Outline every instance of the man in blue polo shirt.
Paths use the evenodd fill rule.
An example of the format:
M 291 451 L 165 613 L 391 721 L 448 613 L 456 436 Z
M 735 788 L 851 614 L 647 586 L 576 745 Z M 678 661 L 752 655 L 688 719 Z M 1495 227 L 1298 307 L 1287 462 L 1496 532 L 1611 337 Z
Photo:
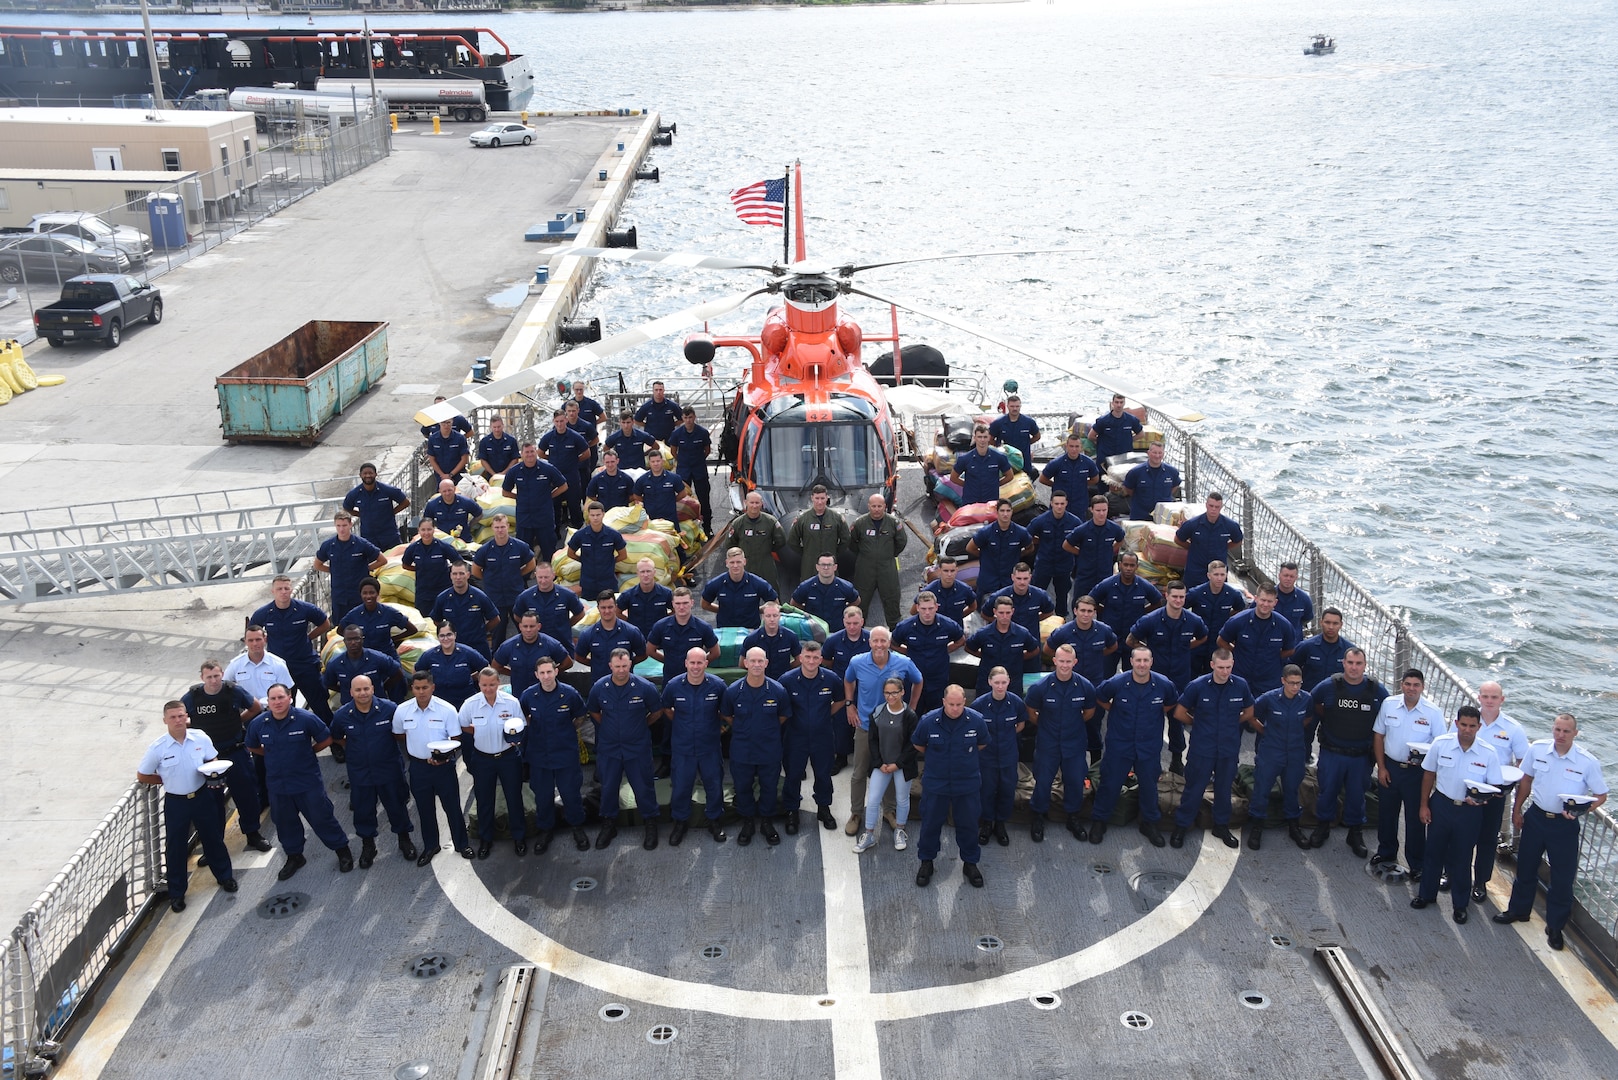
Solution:
M 1171 847 L 1182 848 L 1187 830 L 1195 818 L 1209 784 L 1213 783 L 1212 834 L 1233 849 L 1240 845 L 1229 829 L 1231 813 L 1231 791 L 1240 754 L 1243 728 L 1251 724 L 1255 700 L 1246 681 L 1233 673 L 1234 660 L 1229 650 L 1221 647 L 1212 654 L 1210 674 L 1194 679 L 1178 700 L 1174 717 L 1191 730 L 1185 769 L 1185 786 L 1175 814 L 1175 826 L 1169 841 Z
M 504 420 L 497 415 L 490 420 L 489 432 L 478 441 L 476 451 L 478 470 L 487 478 L 504 473 L 509 466 L 520 458 L 520 450 L 517 440 L 505 431 Z
M 689 588 L 681 586 L 673 590 L 671 600 L 673 613 L 657 622 L 647 636 L 648 649 L 652 658 L 662 663 L 665 684 L 685 670 L 684 661 L 691 649 L 700 649 L 707 655 L 709 664 L 719 657 L 718 638 L 713 628 L 707 622 L 693 615 L 694 598 Z
M 1281 669 L 1293 654 L 1298 638 L 1295 628 L 1276 612 L 1277 591 L 1273 585 L 1262 585 L 1256 592 L 1253 607 L 1237 613 L 1228 620 L 1218 635 L 1218 646 L 1232 651 L 1235 662 L 1234 674 L 1244 679 L 1255 696 L 1280 687 Z
M 472 540 L 481 517 L 483 509 L 477 502 L 457 493 L 456 487 L 450 480 L 440 480 L 438 492 L 423 508 L 424 516 L 432 519 L 438 533 L 468 542 Z
M 721 679 L 707 672 L 708 652 L 697 646 L 685 652 L 683 673 L 665 681 L 661 698 L 663 720 L 669 731 L 671 770 L 671 816 L 674 823 L 669 839 L 670 846 L 679 846 L 688 831 L 695 783 L 700 775 L 704 791 L 706 827 L 716 842 L 723 843 L 727 836 L 719 823 L 724 813 L 721 706 L 727 687 Z
M 510 521 L 505 514 L 496 514 L 492 520 L 493 538 L 480 546 L 472 557 L 471 573 L 480 587 L 494 604 L 499 614 L 499 623 L 490 636 L 492 641 L 499 642 L 507 636 L 508 626 L 515 624 L 517 612 L 515 604 L 536 564 L 534 552 L 527 544 L 511 535 Z
M 538 450 L 544 457 L 564 478 L 567 489 L 556 502 L 557 523 L 582 524 L 583 479 L 590 455 L 589 441 L 570 427 L 565 412 L 558 410 L 553 413 L 553 428 L 538 439 Z
M 272 580 L 272 601 L 255 610 L 248 620 L 248 626 L 260 626 L 265 630 L 268 651 L 284 661 L 298 691 L 303 694 L 307 707 L 324 723 L 328 724 L 332 716 L 322 675 L 320 659 L 312 642 L 322 638 L 331 625 L 326 612 L 312 604 L 294 598 L 291 577 L 279 575 Z
M 1038 482 L 1047 485 L 1053 491 L 1064 491 L 1074 507 L 1086 505 L 1085 499 L 1091 489 L 1091 484 L 1099 478 L 1099 469 L 1094 461 L 1082 453 L 1082 440 L 1076 432 L 1068 435 L 1065 441 L 1064 453 L 1048 462 L 1041 472 Z
M 495 650 L 492 663 L 499 673 L 509 676 L 511 693 L 519 699 L 537 680 L 535 670 L 539 660 L 548 657 L 560 673 L 572 667 L 572 659 L 566 647 L 561 642 L 540 630 L 538 616 L 530 610 L 521 616 L 518 623 L 519 632 L 504 642 Z
M 902 679 L 905 686 L 905 700 L 914 710 L 923 687 L 921 672 L 909 658 L 892 651 L 892 635 L 888 628 L 877 625 L 868 632 L 869 649 L 847 659 L 844 674 L 844 698 L 848 703 L 845 713 L 852 736 L 852 774 L 850 782 L 852 817 L 844 827 L 848 835 L 855 835 L 862 820 L 871 770 L 869 721 L 872 714 L 886 703 L 882 685 L 889 677 Z
M 621 533 L 603 523 L 604 507 L 598 502 L 591 502 L 586 509 L 587 521 L 584 526 L 574 531 L 567 543 L 568 553 L 580 563 L 580 595 L 584 597 L 596 596 L 603 592 L 616 592 L 618 582 L 616 563 L 627 556 L 627 549 Z
M 921 674 L 923 688 L 917 711 L 924 713 L 941 706 L 944 687 L 949 683 L 950 654 L 965 645 L 965 633 L 960 623 L 939 616 L 937 597 L 931 593 L 924 591 L 917 594 L 914 605 L 918 613 L 899 622 L 892 632 L 892 645 L 913 662 Z
M 607 436 L 604 446 L 606 450 L 617 451 L 620 468 L 638 470 L 646 468 L 645 459 L 646 450 L 657 446 L 658 440 L 646 431 L 636 426 L 633 415 L 626 411 L 619 416 L 620 428 Z
M 489 642 L 489 634 L 500 626 L 499 612 L 492 600 L 480 589 L 470 584 L 469 567 L 463 560 L 450 565 L 450 587 L 440 592 L 429 614 L 439 626 L 449 625 L 455 629 L 460 642 L 480 653 L 486 659 L 493 654 Z
M 968 555 L 979 559 L 977 591 L 980 602 L 989 595 L 1010 584 L 1012 570 L 1021 561 L 1033 540 L 1027 529 L 1014 523 L 1012 507 L 1008 500 L 1000 499 L 996 504 L 996 521 L 979 528 L 968 543 Z
M 816 560 L 815 575 L 802 580 L 793 591 L 791 599 L 794 605 L 825 622 L 828 628 L 839 626 L 845 609 L 851 604 L 859 604 L 860 591 L 849 581 L 838 576 L 836 557 L 828 553 L 822 553 Z
M 603 468 L 591 478 L 586 488 L 586 498 L 599 502 L 608 510 L 630 505 L 634 491 L 634 479 L 621 471 L 619 455 L 611 448 L 603 453 Z
M 691 488 L 701 507 L 701 521 L 705 532 L 712 533 L 711 492 L 707 461 L 712 452 L 711 436 L 707 429 L 697 424 L 695 409 L 686 405 L 682 410 L 682 423 L 673 430 L 666 440 L 676 454 L 675 471 Z
M 353 516 L 347 510 L 338 510 L 333 518 L 336 535 L 325 539 L 317 550 L 314 564 L 316 571 L 330 573 L 333 612 L 346 612 L 360 603 L 359 587 L 361 581 L 386 564 L 386 558 L 373 543 L 353 533 Z
M 502 485 L 503 494 L 514 497 L 516 516 L 517 536 L 532 548 L 538 561 L 548 564 L 557 546 L 557 523 L 554 504 L 569 486 L 566 477 L 549 462 L 539 459 L 534 442 L 524 442 L 520 449 L 521 460 L 507 469 Z
M 578 632 L 574 647 L 575 656 L 581 662 L 589 662 L 592 680 L 599 680 L 610 675 L 610 658 L 618 651 L 624 651 L 630 658 L 632 666 L 646 656 L 646 641 L 637 628 L 618 617 L 616 598 L 609 589 L 597 595 L 598 622 Z
M 1135 773 L 1141 794 L 1139 831 L 1157 848 L 1166 844 L 1158 825 L 1162 813 L 1156 795 L 1160 773 L 1165 715 L 1176 706 L 1177 695 L 1172 682 L 1152 670 L 1152 650 L 1138 645 L 1130 651 L 1130 668 L 1106 680 L 1096 691 L 1096 701 L 1109 709 L 1100 777 L 1096 790 L 1088 833 L 1091 844 L 1101 843 L 1128 774 Z
M 1148 446 L 1146 462 L 1135 466 L 1126 474 L 1123 486 L 1124 493 L 1129 499 L 1129 517 L 1133 520 L 1142 521 L 1151 520 L 1158 503 L 1179 500 L 1182 482 L 1180 473 L 1174 466 L 1163 463 L 1164 447 L 1160 442 Z
M 1230 551 L 1242 541 L 1243 535 L 1240 525 L 1222 514 L 1223 498 L 1219 492 L 1211 492 L 1205 501 L 1206 514 L 1186 520 L 1176 531 L 1176 544 L 1187 549 L 1184 579 L 1191 589 L 1208 580 L 1209 563 L 1228 560 Z
M 716 622 L 719 627 L 743 627 L 751 630 L 760 626 L 760 605 L 767 600 L 779 599 L 775 591 L 763 578 L 745 571 L 746 557 L 740 548 L 732 547 L 727 551 L 725 559 L 726 572 L 711 579 L 704 586 L 702 592 L 702 609 L 716 613 Z
M 644 824 L 643 848 L 650 851 L 657 847 L 660 810 L 654 785 L 650 725 L 661 711 L 661 698 L 654 684 L 632 672 L 633 661 L 628 650 L 615 649 L 610 656 L 610 675 L 595 682 L 586 705 L 596 725 L 597 771 L 601 786 L 601 814 L 604 824 L 595 841 L 596 850 L 604 850 L 616 836 L 621 781 L 627 777 Z
M 1003 445 L 1015 447 L 1022 455 L 1025 470 L 1032 480 L 1038 477 L 1039 471 L 1032 461 L 1032 445 L 1042 437 L 1037 423 L 1033 418 L 1022 413 L 1020 395 L 1013 393 L 1006 398 L 1006 413 L 991 422 L 989 426 L 992 442 L 998 446 Z
M 674 429 L 682 421 L 682 410 L 678 402 L 666 396 L 664 382 L 654 381 L 652 388 L 652 397 L 637 409 L 634 419 L 659 441 L 667 441 Z
M 539 561 L 534 568 L 535 585 L 519 594 L 513 608 L 520 614 L 531 609 L 538 615 L 541 631 L 556 639 L 571 651 L 574 639 L 573 627 L 584 617 L 583 601 L 570 589 L 560 587 L 556 584 L 554 569 L 548 561 Z
M 1098 460 L 1104 462 L 1110 458 L 1132 452 L 1135 438 L 1143 429 L 1141 421 L 1132 414 L 1125 412 L 1125 397 L 1120 394 L 1113 394 L 1108 412 L 1099 416 L 1090 428 L 1089 435 L 1095 447 Z
M 749 846 L 755 831 L 761 832 L 767 844 L 774 846 L 781 840 L 771 821 L 777 810 L 777 792 L 783 753 L 783 726 L 791 717 L 793 703 L 783 687 L 765 673 L 769 661 L 761 648 L 751 648 L 744 656 L 746 675 L 729 686 L 721 702 L 720 715 L 731 729 L 730 758 L 736 811 L 744 820 L 736 842 L 741 846 Z M 755 781 L 759 790 L 755 796 Z
M 974 448 L 956 456 L 951 473 L 951 479 L 962 487 L 962 505 L 978 503 L 993 502 L 998 498 L 1001 484 L 1012 479 L 1013 471 L 1005 454 L 991 447 L 991 436 L 987 425 L 976 425 L 973 434 Z
M 635 501 L 642 505 L 650 519 L 678 523 L 678 500 L 686 491 L 687 485 L 677 474 L 665 470 L 665 459 L 660 450 L 653 450 L 648 456 L 648 471 L 635 482 L 634 493 Z
M 1089 519 L 1075 526 L 1067 536 L 1062 548 L 1074 557 L 1073 587 L 1077 595 L 1093 594 L 1097 584 L 1111 576 L 1117 560 L 1118 550 L 1124 539 L 1124 531 L 1117 523 L 1108 520 L 1108 504 L 1105 495 L 1096 495 L 1091 498 Z
M 672 590 L 656 581 L 656 564 L 651 558 L 643 557 L 636 564 L 637 583 L 619 593 L 617 599 L 620 616 L 634 625 L 645 635 L 649 635 L 658 622 L 672 614 Z
M 408 496 L 399 488 L 378 482 L 376 465 L 366 462 L 359 470 L 360 484 L 348 491 L 343 500 L 343 508 L 358 515 L 360 534 L 383 551 L 402 543 L 396 516 L 411 505 Z
M 453 419 L 442 421 L 434 431 L 426 437 L 426 450 L 429 463 L 438 477 L 458 484 L 470 460 L 471 449 L 467 436 L 454 428 Z
M 1076 654 L 1071 644 L 1057 647 L 1053 661 L 1056 670 L 1029 687 L 1023 698 L 1036 729 L 1033 771 L 1034 787 L 1030 803 L 1031 818 L 1030 839 L 1041 843 L 1055 775 L 1060 771 L 1064 782 L 1063 805 L 1070 833 L 1078 840 L 1088 839 L 1077 813 L 1083 805 L 1088 768 L 1089 724 L 1096 710 L 1095 686 L 1075 672 Z
M 836 829 L 836 821 L 830 809 L 832 794 L 833 732 L 836 725 L 844 724 L 844 687 L 842 678 L 823 664 L 822 646 L 811 639 L 803 643 L 799 656 L 800 664 L 788 672 L 779 680 L 792 702 L 792 717 L 786 728 L 785 781 L 782 800 L 788 835 L 798 832 L 798 814 L 806 768 L 813 768 L 813 797 L 817 808 L 816 816 L 825 829 Z
M 1077 518 L 1067 513 L 1068 498 L 1065 491 L 1057 490 L 1051 494 L 1049 509 L 1031 521 L 1027 527 L 1033 539 L 1034 549 L 1032 584 L 1038 588 L 1049 591 L 1057 611 L 1069 610 L 1069 594 L 1073 584 L 1075 556 L 1063 547 L 1066 537 L 1077 525 Z

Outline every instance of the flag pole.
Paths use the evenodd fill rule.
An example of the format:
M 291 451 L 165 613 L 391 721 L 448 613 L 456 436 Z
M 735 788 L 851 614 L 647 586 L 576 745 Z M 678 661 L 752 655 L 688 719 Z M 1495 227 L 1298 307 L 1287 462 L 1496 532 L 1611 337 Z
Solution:
M 791 170 L 789 166 L 784 171 L 783 226 L 783 264 L 790 265 L 791 179 Z

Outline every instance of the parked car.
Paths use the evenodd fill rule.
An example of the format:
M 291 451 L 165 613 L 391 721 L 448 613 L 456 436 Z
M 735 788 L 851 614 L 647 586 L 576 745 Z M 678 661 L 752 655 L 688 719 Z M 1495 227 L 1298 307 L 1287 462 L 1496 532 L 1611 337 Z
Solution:
M 60 300 L 36 310 L 34 317 L 36 332 L 54 347 L 60 347 L 70 340 L 98 340 L 108 349 L 118 348 L 125 327 L 142 318 L 153 325 L 162 321 L 164 308 L 161 293 L 156 286 L 125 275 L 85 275 L 72 278 L 65 283 Z
M 486 147 L 499 147 L 503 145 L 531 145 L 537 132 L 535 128 L 514 122 L 496 122 L 470 134 L 469 141 L 473 146 Z
M 84 274 L 112 274 L 128 271 L 130 263 L 126 254 L 114 248 L 103 248 L 74 236 L 59 234 L 23 234 L 0 242 L 0 282 L 13 285 L 23 281 L 60 282 Z
M 133 264 L 143 264 L 154 251 L 150 236 L 133 227 L 111 224 L 101 217 L 85 212 L 55 212 L 35 215 L 31 222 L 32 230 L 37 233 L 58 233 L 75 236 L 104 248 L 116 248 L 124 252 Z

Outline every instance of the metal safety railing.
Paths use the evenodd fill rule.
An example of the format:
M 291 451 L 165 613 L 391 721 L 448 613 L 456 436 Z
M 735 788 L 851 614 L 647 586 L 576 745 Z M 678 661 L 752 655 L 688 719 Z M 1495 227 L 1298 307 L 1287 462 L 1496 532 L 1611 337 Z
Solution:
M 147 908 L 166 890 L 159 788 L 138 783 L 132 785 L 21 919 L 0 953 L 0 1044 L 6 1052 L 6 1077 L 44 1076 L 61 1034 L 119 956 Z

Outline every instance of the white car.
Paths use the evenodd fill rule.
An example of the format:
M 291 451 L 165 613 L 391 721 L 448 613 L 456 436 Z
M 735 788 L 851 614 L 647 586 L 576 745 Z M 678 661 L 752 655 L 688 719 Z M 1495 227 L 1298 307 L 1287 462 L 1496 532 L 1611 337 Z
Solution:
M 511 122 L 497 122 L 471 134 L 468 139 L 473 146 L 486 147 L 496 147 L 519 144 L 526 146 L 532 143 L 536 134 L 536 129 L 519 123 Z

